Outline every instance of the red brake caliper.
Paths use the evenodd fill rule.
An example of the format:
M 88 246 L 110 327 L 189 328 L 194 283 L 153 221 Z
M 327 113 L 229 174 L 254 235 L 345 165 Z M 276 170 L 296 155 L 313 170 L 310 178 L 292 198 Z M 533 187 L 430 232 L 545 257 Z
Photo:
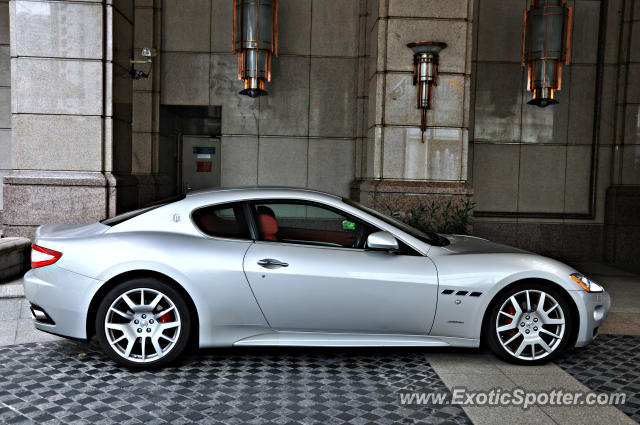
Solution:
M 509 305 L 507 311 L 508 314 L 514 315 L 515 313 L 515 309 L 513 305 Z M 507 323 L 505 324 L 509 324 L 511 323 L 513 319 L 509 318 L 506 318 L 505 322 Z
M 170 314 L 168 311 L 157 320 L 161 323 L 165 323 L 169 322 L 170 318 Z

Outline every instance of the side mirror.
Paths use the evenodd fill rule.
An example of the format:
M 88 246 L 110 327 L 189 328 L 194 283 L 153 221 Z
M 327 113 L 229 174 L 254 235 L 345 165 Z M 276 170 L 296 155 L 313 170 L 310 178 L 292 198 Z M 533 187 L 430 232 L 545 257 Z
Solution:
M 391 251 L 399 249 L 399 245 L 397 241 L 394 236 L 390 233 L 385 231 L 379 231 L 370 234 L 367 238 L 367 248 L 375 250 L 386 250 Z

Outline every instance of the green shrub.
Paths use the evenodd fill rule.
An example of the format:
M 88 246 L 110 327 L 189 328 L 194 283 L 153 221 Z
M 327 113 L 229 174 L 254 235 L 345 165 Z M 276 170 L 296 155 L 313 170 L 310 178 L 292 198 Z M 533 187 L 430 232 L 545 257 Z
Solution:
M 453 205 L 450 199 L 444 206 L 434 200 L 426 205 L 421 203 L 415 207 L 404 212 L 389 207 L 389 211 L 390 215 L 420 230 L 430 231 L 447 234 L 468 234 L 470 225 L 472 221 L 471 216 L 475 203 L 469 200 Z

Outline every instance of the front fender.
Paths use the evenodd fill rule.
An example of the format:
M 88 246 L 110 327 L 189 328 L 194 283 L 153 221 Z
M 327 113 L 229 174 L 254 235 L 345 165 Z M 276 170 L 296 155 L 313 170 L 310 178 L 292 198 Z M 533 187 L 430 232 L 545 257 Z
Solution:
M 438 269 L 439 281 L 439 291 L 436 316 L 430 334 L 475 339 L 479 340 L 481 336 L 483 317 L 496 295 L 506 287 L 517 282 L 529 279 L 534 279 L 548 281 L 569 292 L 583 290 L 575 287 L 569 276 L 576 271 L 571 267 L 555 260 L 528 253 L 505 253 L 503 254 L 476 254 L 443 256 L 433 259 Z M 461 296 L 455 294 L 459 291 L 467 291 L 467 295 Z M 447 290 L 454 290 L 453 294 L 447 295 L 441 293 Z M 473 292 L 482 294 L 478 296 L 469 296 Z M 575 302 L 575 296 L 570 298 Z

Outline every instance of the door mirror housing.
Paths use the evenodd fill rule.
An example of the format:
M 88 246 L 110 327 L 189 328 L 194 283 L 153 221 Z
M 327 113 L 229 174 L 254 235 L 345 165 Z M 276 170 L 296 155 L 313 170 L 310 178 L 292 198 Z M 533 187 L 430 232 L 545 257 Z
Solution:
M 391 233 L 384 231 L 379 231 L 370 234 L 367 238 L 367 249 L 379 250 L 394 251 L 399 249 L 399 245 L 397 240 Z

